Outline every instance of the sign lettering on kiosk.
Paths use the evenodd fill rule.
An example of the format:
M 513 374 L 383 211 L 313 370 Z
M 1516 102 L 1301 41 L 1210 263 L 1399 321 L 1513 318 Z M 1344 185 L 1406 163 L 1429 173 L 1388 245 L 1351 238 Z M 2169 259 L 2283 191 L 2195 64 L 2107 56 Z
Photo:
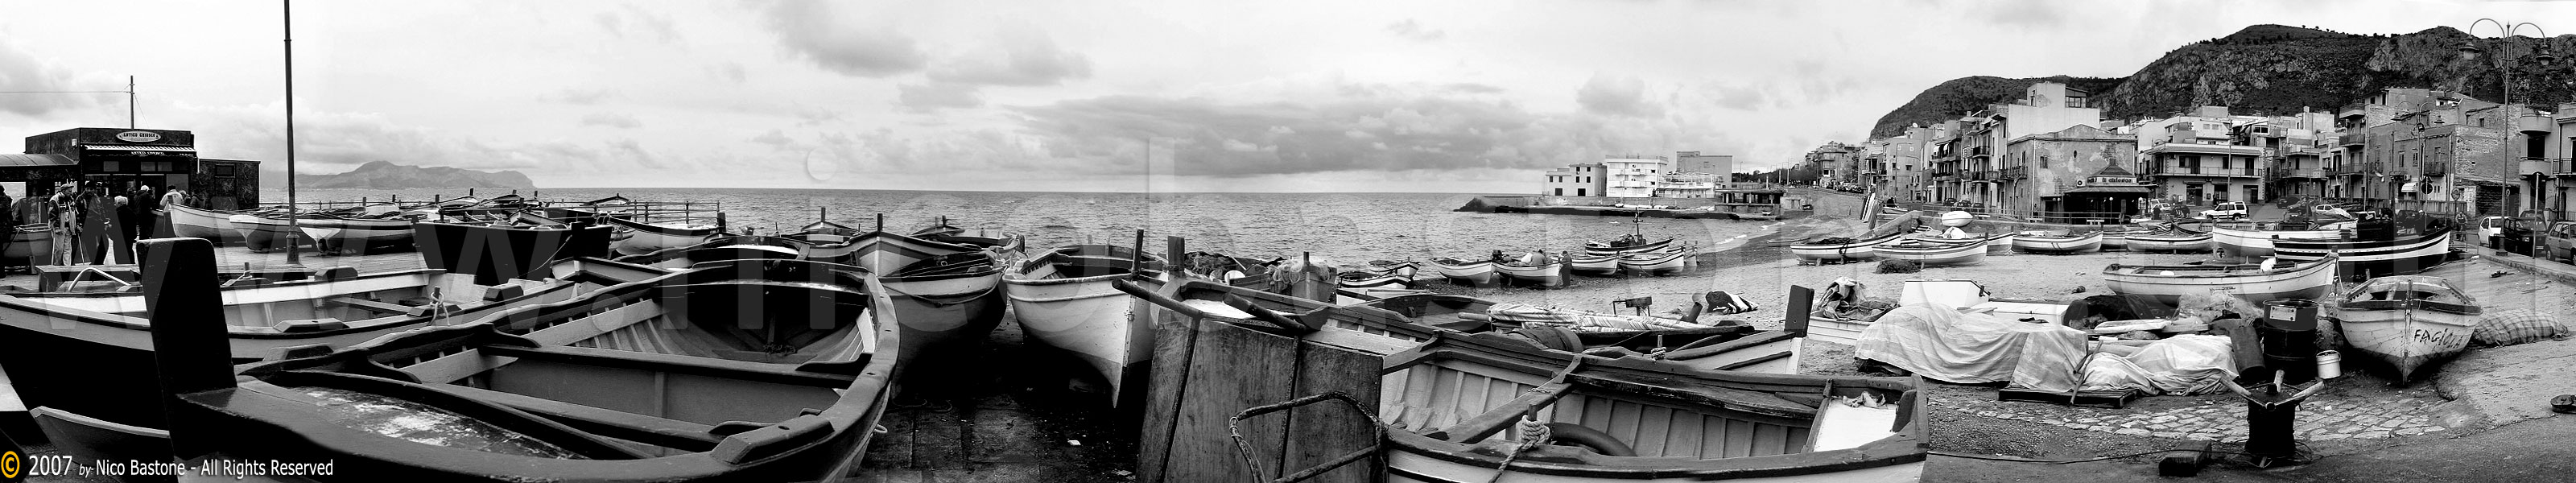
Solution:
M 161 134 L 145 131 L 129 131 L 119 133 L 115 136 L 120 140 L 130 142 L 154 142 L 162 139 Z

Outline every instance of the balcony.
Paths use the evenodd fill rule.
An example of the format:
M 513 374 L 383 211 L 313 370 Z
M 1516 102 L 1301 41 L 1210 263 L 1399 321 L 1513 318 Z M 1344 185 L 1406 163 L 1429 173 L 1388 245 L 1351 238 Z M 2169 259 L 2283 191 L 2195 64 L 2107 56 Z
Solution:
M 2565 159 L 2535 158 L 2523 158 L 2518 162 L 2516 175 L 2552 175 L 2566 171 Z
M 2000 172 L 2001 179 L 2025 179 L 2029 178 L 2029 166 L 2012 166 L 2003 168 Z
M 1945 168 L 1936 168 L 1930 172 L 1932 177 L 1937 178 L 1945 178 L 1953 176 L 1956 173 L 1954 169 L 1943 167 Z
M 2518 130 L 2529 133 L 2546 133 L 2554 131 L 2556 121 L 2548 116 L 2535 114 L 2526 114 L 2517 117 L 2515 123 Z
M 2446 176 L 2449 172 L 2450 163 L 2446 161 L 2438 162 L 2426 162 L 2422 164 L 2422 170 L 2423 176 Z
M 2248 166 L 2224 168 L 2204 166 L 2200 167 L 2170 166 L 2161 166 L 2153 174 L 2163 176 L 2198 176 L 2221 177 L 2254 177 L 2258 175 L 2254 167 Z
M 2278 179 L 2307 178 L 2321 179 L 2327 177 L 2326 169 L 2319 168 L 2300 168 L 2285 166 L 2276 166 L 2268 172 L 2269 176 Z
M 2365 145 L 2367 138 L 2367 134 L 2357 133 L 2348 133 L 2340 135 L 2338 141 L 2339 145 L 2345 147 L 2361 147 Z
M 1989 157 L 1990 155 L 1988 146 L 1973 146 L 1968 149 L 1968 157 Z
M 1969 180 L 1983 182 L 1990 181 L 1994 181 L 1998 179 L 1998 172 L 1994 171 L 1976 171 L 1970 173 Z

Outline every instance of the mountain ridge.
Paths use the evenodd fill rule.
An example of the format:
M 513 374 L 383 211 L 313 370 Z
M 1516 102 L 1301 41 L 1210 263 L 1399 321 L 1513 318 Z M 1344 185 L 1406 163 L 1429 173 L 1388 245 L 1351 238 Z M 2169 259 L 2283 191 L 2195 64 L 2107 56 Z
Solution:
M 295 179 L 295 186 L 302 188 L 330 189 L 339 188 L 380 189 L 474 188 L 525 189 L 537 188 L 525 174 L 511 170 L 489 172 L 442 166 L 412 166 L 379 160 L 369 162 L 345 172 L 332 174 L 302 174 Z M 287 177 L 283 170 L 263 170 L 263 185 L 282 187 Z

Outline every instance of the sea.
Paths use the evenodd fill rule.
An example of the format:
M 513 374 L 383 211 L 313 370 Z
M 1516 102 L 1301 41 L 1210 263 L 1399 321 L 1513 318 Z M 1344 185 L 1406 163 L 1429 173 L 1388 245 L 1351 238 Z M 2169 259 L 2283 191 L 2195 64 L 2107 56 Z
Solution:
M 1329 263 L 1359 263 L 1374 260 L 1430 260 L 1436 257 L 1482 258 L 1497 250 L 1508 252 L 1579 250 L 1583 242 L 1639 233 L 1656 241 L 1669 237 L 1702 251 L 1743 243 L 1777 222 L 1454 212 L 1476 195 L 1411 193 L 1135 193 L 663 188 L 524 189 L 517 194 L 555 202 L 573 202 L 618 196 L 641 202 L 694 202 L 725 213 L 729 227 L 765 234 L 791 232 L 820 218 L 862 229 L 871 229 L 882 214 L 886 230 L 904 232 L 931 225 L 944 216 L 953 226 L 1000 229 L 1025 236 L 1032 250 L 1076 244 L 1135 244 L 1138 229 L 1145 232 L 1148 251 L 1161 252 L 1167 236 L 1183 236 L 1189 249 L 1260 259 L 1310 257 Z M 410 201 L 464 196 L 467 190 L 304 189 L 298 192 L 298 201 Z M 285 192 L 263 192 L 263 202 L 284 202 Z M 471 194 L 488 197 L 512 191 L 479 189 Z

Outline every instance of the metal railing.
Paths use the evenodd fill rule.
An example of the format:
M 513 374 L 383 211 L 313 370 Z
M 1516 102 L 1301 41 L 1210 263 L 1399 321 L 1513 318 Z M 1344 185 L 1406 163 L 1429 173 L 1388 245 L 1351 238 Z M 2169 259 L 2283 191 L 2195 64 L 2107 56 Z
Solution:
M 2024 179 L 2029 178 L 2029 166 L 2011 166 L 2000 169 L 2000 177 L 2004 179 Z
M 2257 170 L 2253 166 L 2233 167 L 2224 168 L 2205 166 L 2194 167 L 2178 166 L 2160 166 L 2151 174 L 2162 175 L 2229 176 L 2258 176 Z

